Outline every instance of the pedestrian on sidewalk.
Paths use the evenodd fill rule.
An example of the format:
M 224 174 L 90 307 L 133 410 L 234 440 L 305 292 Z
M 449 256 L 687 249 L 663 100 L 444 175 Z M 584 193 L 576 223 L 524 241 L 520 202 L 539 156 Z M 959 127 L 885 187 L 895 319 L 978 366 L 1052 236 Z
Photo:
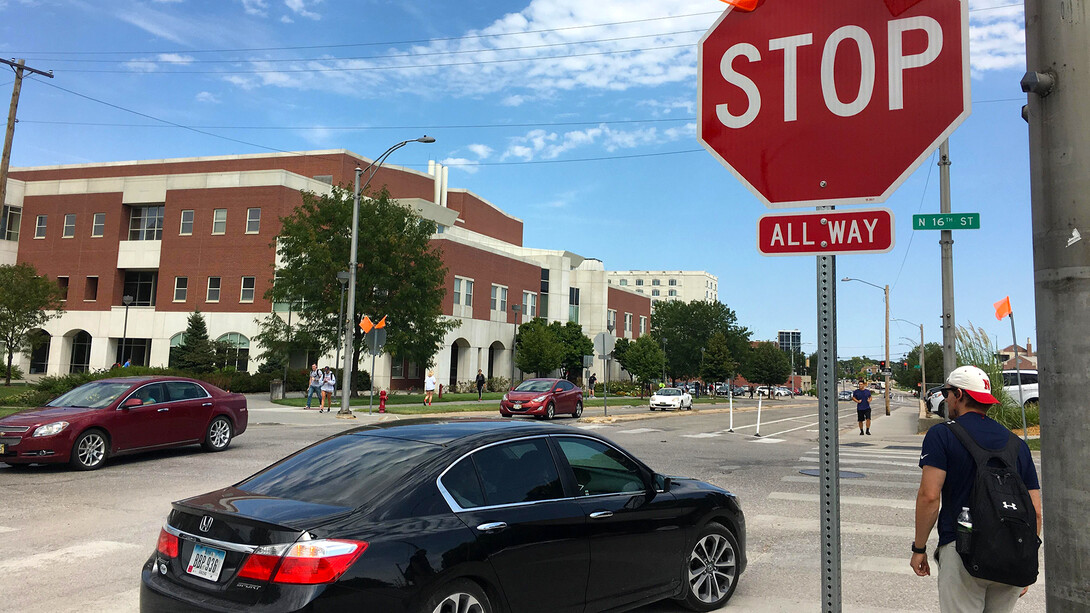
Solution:
M 424 389 L 425 393 L 424 406 L 431 406 L 433 394 L 436 387 L 436 381 L 433 370 L 429 369 L 424 381 Z
M 860 431 L 860 435 L 864 435 L 864 421 L 866 426 L 865 434 L 870 436 L 871 414 L 870 400 L 872 396 L 872 392 L 866 388 L 866 382 L 861 379 L 858 383 L 858 389 L 853 391 L 852 398 L 857 406 L 857 420 L 859 424 Z
M 331 407 L 331 400 L 336 388 L 336 376 L 334 371 L 327 365 L 323 370 L 321 386 L 321 406 L 320 411 L 329 412 Z
M 478 393 L 478 402 L 482 401 L 483 397 L 483 390 L 486 384 L 486 380 L 484 375 L 482 369 L 478 369 L 475 381 Z
M 595 396 L 595 386 L 597 381 L 596 374 L 592 373 L 589 378 L 588 382 L 589 386 L 589 396 L 594 399 Z
M 312 397 L 317 396 L 321 405 L 321 390 L 323 371 L 319 369 L 317 363 L 313 363 L 311 369 L 309 379 L 306 401 L 306 409 L 312 409 Z
M 1039 480 L 1029 447 L 1008 429 L 987 416 L 987 411 L 998 402 L 990 392 L 990 379 L 985 372 L 974 366 L 963 366 L 952 371 L 941 390 L 951 421 L 931 427 L 923 440 L 919 464 L 922 474 L 915 507 L 915 534 L 910 565 L 919 577 L 931 575 L 926 553 L 926 543 L 937 520 L 939 539 L 935 559 L 938 564 L 938 585 L 940 612 L 945 613 L 1009 613 L 1028 589 L 975 577 L 968 572 L 959 549 L 959 513 L 971 506 L 971 499 L 980 500 L 979 492 L 974 492 L 974 484 L 978 479 L 976 459 L 952 428 L 958 428 L 978 446 L 998 454 L 1000 450 L 1009 449 L 1009 458 L 1017 457 L 1016 466 L 1008 466 L 1023 482 L 1036 517 L 1035 530 L 1040 535 L 1042 501 Z M 999 545 L 1008 538 L 990 538 L 988 553 L 992 559 L 1006 550 L 1010 556 L 1026 552 L 1035 562 L 1038 554 L 1019 538 L 1013 550 Z M 966 521 L 977 523 L 976 530 L 969 532 L 969 547 L 981 536 L 982 520 L 991 509 L 974 508 Z M 1004 487 L 1002 507 L 1004 514 L 1029 512 L 1018 504 L 1009 486 Z M 1035 577 L 1036 569 L 1032 562 L 1026 565 Z

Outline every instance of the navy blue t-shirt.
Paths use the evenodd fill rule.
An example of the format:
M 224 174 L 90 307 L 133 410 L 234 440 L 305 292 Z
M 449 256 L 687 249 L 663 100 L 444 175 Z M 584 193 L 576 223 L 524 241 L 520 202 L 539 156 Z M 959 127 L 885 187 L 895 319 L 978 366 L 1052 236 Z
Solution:
M 872 396 L 872 391 L 865 389 L 857 389 L 852 392 L 853 397 L 860 401 L 857 405 L 857 411 L 862 411 L 870 409 L 870 399 Z
M 956 519 L 962 508 L 968 506 L 976 468 L 975 461 L 948 426 L 939 424 L 929 429 L 923 440 L 919 467 L 930 466 L 947 471 L 942 491 L 942 501 L 938 522 L 939 546 L 956 540 Z M 977 443 L 987 449 L 997 450 L 1005 447 L 1011 431 L 985 415 L 969 411 L 956 419 Z M 1022 441 L 1019 453 L 1017 469 L 1028 490 L 1040 489 L 1037 472 L 1028 446 Z

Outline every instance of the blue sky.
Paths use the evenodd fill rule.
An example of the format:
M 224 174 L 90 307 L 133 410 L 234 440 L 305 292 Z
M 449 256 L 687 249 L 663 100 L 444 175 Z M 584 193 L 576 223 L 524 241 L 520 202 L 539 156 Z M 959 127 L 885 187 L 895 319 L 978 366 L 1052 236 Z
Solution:
M 707 270 L 720 278 L 720 297 L 760 339 L 775 338 L 776 330 L 799 328 L 807 351 L 815 350 L 816 289 L 814 257 L 760 257 L 755 244 L 757 218 L 769 211 L 696 142 L 696 43 L 725 7 L 719 0 L 543 0 L 455 2 L 388 0 L 0 0 L 0 54 L 57 75 L 25 80 L 11 165 L 24 166 L 339 148 L 373 158 L 397 141 L 428 133 L 437 143 L 405 147 L 389 163 L 423 169 L 434 158 L 451 165 L 450 186 L 471 190 L 525 221 L 526 246 L 569 250 L 603 260 L 608 269 Z M 1009 321 L 996 322 L 992 303 L 1010 294 L 1021 341 L 1035 336 L 1027 125 L 1019 115 L 1026 98 L 1017 84 L 1025 69 L 1023 6 L 1010 0 L 970 0 L 973 114 L 951 137 L 953 211 L 982 213 L 982 229 L 954 233 L 955 309 L 958 324 L 981 326 L 1004 347 L 1011 341 Z M 941 289 L 938 232 L 912 232 L 911 215 L 939 211 L 939 175 L 934 156 L 885 201 L 896 217 L 896 247 L 888 254 L 837 257 L 838 274 L 891 286 L 891 316 L 924 324 L 927 340 L 940 342 Z M 883 351 L 883 302 L 880 290 L 852 282 L 838 284 L 839 354 L 878 357 Z M 918 327 L 893 323 L 890 353 L 900 356 L 918 336 Z M 6 69 L 0 76 L 5 101 L 12 79 Z

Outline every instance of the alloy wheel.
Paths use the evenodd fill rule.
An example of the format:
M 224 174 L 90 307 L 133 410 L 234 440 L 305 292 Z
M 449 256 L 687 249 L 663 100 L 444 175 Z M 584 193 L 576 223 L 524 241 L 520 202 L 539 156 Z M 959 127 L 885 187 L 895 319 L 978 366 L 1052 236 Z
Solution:
M 210 426 L 209 435 L 209 439 L 213 447 L 218 448 L 226 446 L 230 439 L 230 425 L 225 419 L 218 419 Z
M 98 465 L 105 459 L 106 443 L 104 437 L 97 433 L 91 433 L 81 438 L 76 450 L 78 461 L 82 466 L 90 468 Z
M 690 557 L 688 576 L 691 591 L 701 602 L 712 603 L 719 601 L 728 593 L 735 580 L 737 571 L 735 552 L 729 541 L 721 534 L 709 534 L 700 540 L 695 546 Z
M 454 593 L 443 599 L 433 611 L 433 613 L 485 613 L 485 609 L 479 601 L 472 594 L 464 593 Z

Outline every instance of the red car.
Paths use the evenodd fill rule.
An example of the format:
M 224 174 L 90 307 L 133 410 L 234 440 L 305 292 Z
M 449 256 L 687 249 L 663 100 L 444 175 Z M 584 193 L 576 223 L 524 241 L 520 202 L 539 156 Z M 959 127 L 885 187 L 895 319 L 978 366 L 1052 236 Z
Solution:
M 508 417 L 515 415 L 531 415 L 551 420 L 556 414 L 571 414 L 573 418 L 580 418 L 583 408 L 582 389 L 564 379 L 544 378 L 525 380 L 503 396 L 500 405 L 501 416 Z
M 226 392 L 206 382 L 177 377 L 118 377 L 94 381 L 76 388 L 48 403 L 45 407 L 12 415 L 0 420 L 0 460 L 15 467 L 38 463 L 68 463 L 77 470 L 93 470 L 101 467 L 109 456 L 201 443 L 207 451 L 223 451 L 235 437 L 246 430 L 248 418 L 246 399 L 242 394 Z

